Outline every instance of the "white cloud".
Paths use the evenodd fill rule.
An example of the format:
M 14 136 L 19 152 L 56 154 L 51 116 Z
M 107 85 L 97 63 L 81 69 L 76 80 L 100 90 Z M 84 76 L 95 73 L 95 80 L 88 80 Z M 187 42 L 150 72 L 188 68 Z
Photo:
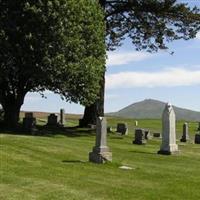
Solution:
M 120 97 L 118 96 L 120 95 L 114 94 L 108 94 L 106 93 L 105 95 L 105 99 L 108 100 L 114 100 Z
M 31 95 L 33 94 L 28 94 L 25 98 L 26 101 L 30 103 L 33 103 L 38 102 L 42 100 L 42 97 L 41 96 Z
M 142 87 L 168 87 L 183 86 L 200 85 L 200 69 L 193 70 L 189 70 L 181 68 L 169 68 L 171 69 L 166 69 L 162 71 L 150 72 L 123 72 L 115 74 L 107 75 L 106 78 L 106 88 L 109 89 L 127 88 Z
M 200 32 L 198 32 L 196 36 L 197 39 L 200 39 Z
M 134 51 L 136 52 L 118 52 L 112 53 L 114 52 L 108 53 L 107 66 L 108 66 L 125 65 L 133 62 L 140 61 L 144 60 L 152 56 L 152 54 L 144 52 L 138 52 Z

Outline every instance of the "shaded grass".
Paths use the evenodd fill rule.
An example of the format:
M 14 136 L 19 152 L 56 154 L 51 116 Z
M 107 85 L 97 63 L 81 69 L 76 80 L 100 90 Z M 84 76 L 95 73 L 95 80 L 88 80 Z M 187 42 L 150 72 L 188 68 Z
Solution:
M 40 135 L 40 137 L 32 136 L 7 134 L 2 132 L 0 139 L 0 199 L 10 200 L 14 199 L 25 200 L 39 199 L 44 200 L 62 199 L 77 200 L 81 199 L 92 200 L 117 199 L 121 200 L 128 199 L 144 200 L 175 199 L 187 200 L 200 198 L 199 190 L 200 176 L 198 169 L 200 165 L 200 145 L 188 143 L 183 145 L 179 145 L 180 154 L 171 156 L 165 156 L 157 154 L 160 144 L 160 139 L 152 139 L 145 145 L 138 146 L 132 144 L 134 128 L 132 124 L 132 120 L 125 120 L 129 125 L 129 135 L 124 137 L 120 137 L 113 134 L 108 135 L 108 142 L 113 154 L 113 162 L 102 165 L 94 164 L 88 162 L 88 154 L 94 145 L 95 138 L 94 134 L 85 134 L 88 130 L 72 129 L 80 137 L 71 137 L 70 134 L 64 134 L 58 130 L 49 137 Z M 160 120 L 139 120 L 139 126 L 153 130 L 160 130 Z M 122 165 L 126 165 L 133 168 L 133 170 L 123 170 L 118 167 Z M 115 125 L 118 121 L 118 119 L 108 119 L 109 125 Z M 196 123 L 191 123 L 190 128 L 194 136 Z M 178 122 L 177 129 L 181 131 L 182 122 Z

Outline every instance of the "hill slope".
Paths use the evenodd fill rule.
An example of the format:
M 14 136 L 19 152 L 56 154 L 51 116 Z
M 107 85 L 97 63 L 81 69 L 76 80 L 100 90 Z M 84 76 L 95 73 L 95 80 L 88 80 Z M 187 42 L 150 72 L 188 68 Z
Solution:
M 162 115 L 163 110 L 165 106 L 165 103 L 157 100 L 150 99 L 146 99 L 146 100 L 132 104 L 114 113 L 110 113 L 109 115 L 121 117 L 131 118 L 142 119 L 160 119 Z M 176 114 L 176 118 L 179 120 L 181 119 L 191 121 L 200 121 L 200 112 L 198 112 L 173 106 Z

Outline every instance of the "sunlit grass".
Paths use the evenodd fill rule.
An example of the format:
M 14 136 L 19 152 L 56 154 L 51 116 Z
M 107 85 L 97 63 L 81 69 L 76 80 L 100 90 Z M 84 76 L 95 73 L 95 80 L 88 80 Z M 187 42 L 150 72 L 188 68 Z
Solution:
M 200 164 L 200 145 L 192 144 L 194 135 L 196 130 L 196 123 L 190 123 L 190 133 L 192 140 L 185 144 L 181 144 L 179 141 L 181 135 L 183 122 L 177 122 L 177 139 L 179 146 L 180 154 L 169 156 L 157 155 L 160 145 L 160 139 L 153 139 L 148 141 L 146 145 L 132 145 L 134 129 L 134 120 L 116 119 L 108 119 L 108 124 L 115 127 L 118 122 L 127 122 L 129 126 L 129 135 L 124 137 L 118 136 L 113 133 L 109 134 L 108 139 L 108 145 L 111 149 L 113 154 L 113 162 L 103 165 L 95 164 L 88 162 L 88 155 L 95 143 L 95 138 L 94 134 L 85 134 L 88 130 L 78 129 L 74 130 L 73 135 L 65 134 L 59 130 L 50 135 L 40 136 L 17 135 L 2 133 L 0 137 L 0 199 L 7 200 L 17 199 L 22 200 L 50 200 L 60 200 L 64 199 L 69 200 L 117 200 L 131 199 L 142 200 L 176 199 L 185 200 L 196 200 L 200 198 L 199 188 L 200 180 L 199 168 Z M 158 120 L 138 120 L 139 124 L 138 127 L 144 128 L 148 128 L 152 131 L 161 131 L 161 122 Z M 118 169 L 122 164 L 134 168 L 131 170 L 126 170 Z M 72 120 L 65 123 L 71 126 L 78 123 Z

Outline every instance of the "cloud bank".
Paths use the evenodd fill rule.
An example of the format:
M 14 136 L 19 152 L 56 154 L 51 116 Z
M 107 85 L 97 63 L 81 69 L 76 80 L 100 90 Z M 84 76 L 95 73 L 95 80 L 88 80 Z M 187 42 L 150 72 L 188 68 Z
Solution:
M 106 78 L 106 88 L 109 89 L 129 88 L 142 87 L 150 88 L 155 87 L 172 87 L 183 86 L 200 85 L 200 69 L 198 69 L 191 71 L 186 69 L 180 68 L 169 68 L 171 69 L 166 69 L 162 71 L 150 72 L 122 72 L 114 74 L 107 75 Z
M 133 62 L 140 61 L 144 60 L 150 57 L 152 57 L 152 54 L 144 52 L 115 52 L 116 53 L 110 52 L 112 53 L 108 53 L 108 57 L 107 62 L 106 61 L 107 66 L 110 66 L 125 65 Z
M 196 36 L 197 39 L 200 39 L 200 32 L 198 32 Z

